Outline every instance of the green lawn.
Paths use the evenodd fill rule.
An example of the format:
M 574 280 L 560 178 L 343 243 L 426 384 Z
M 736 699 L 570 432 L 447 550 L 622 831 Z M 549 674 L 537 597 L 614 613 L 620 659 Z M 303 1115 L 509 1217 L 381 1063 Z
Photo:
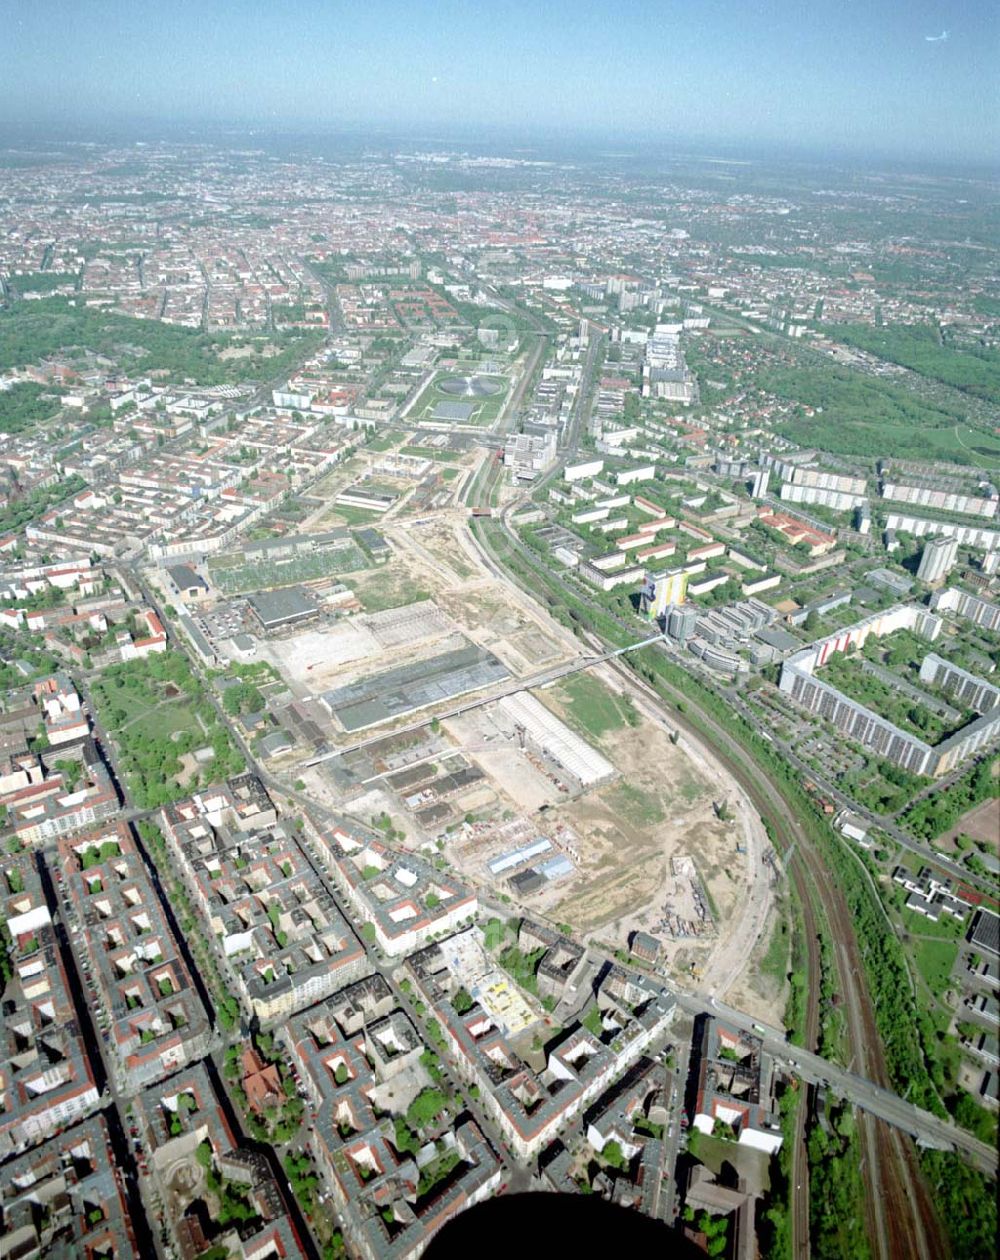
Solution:
M 786 921 L 782 918 L 776 921 L 766 952 L 760 962 L 759 969 L 762 974 L 769 976 L 780 983 L 785 981 L 789 967 L 789 939 Z
M 568 705 L 567 715 L 571 725 L 584 734 L 597 738 L 632 724 L 634 720 L 631 714 L 616 696 L 596 678 L 585 672 L 581 672 L 561 680 L 556 690 L 559 695 Z
M 604 801 L 626 821 L 636 826 L 643 827 L 653 826 L 663 821 L 665 814 L 658 797 L 631 784 L 622 782 L 613 786 L 604 793 Z
M 963 934 L 963 924 L 954 919 L 949 915 L 945 915 L 936 923 L 915 912 L 904 907 L 901 912 L 901 918 L 904 930 L 910 935 L 933 937 L 942 940 L 956 940 Z
M 373 524 L 382 518 L 383 514 L 378 512 L 351 506 L 334 504 L 332 511 L 345 525 L 364 525 Z
M 931 991 L 938 996 L 942 995 L 948 987 L 949 978 L 957 957 L 959 948 L 959 944 L 946 940 L 923 940 L 911 942 L 911 947 L 916 965 Z
M 242 758 L 183 654 L 173 651 L 109 667 L 91 686 L 99 717 L 118 742 L 119 761 L 133 799 L 140 808 L 152 808 L 185 795 L 200 787 L 236 774 L 244 768 Z M 183 785 L 178 781 L 183 772 L 181 757 L 204 747 L 211 747 L 215 756 Z
M 401 573 L 394 579 L 391 572 L 381 571 L 352 579 L 349 584 L 367 612 L 378 612 L 431 598 L 430 592 L 424 589 L 415 589 Z
M 395 445 L 403 436 L 401 432 L 397 431 L 392 431 L 372 438 L 368 441 L 367 446 L 369 450 L 379 452 L 384 451 Z

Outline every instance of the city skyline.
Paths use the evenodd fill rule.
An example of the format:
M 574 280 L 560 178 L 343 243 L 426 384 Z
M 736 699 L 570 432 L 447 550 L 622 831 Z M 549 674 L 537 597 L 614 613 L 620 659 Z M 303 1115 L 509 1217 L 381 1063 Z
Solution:
M 1000 42 L 996 14 L 982 2 L 968 5 L 956 25 L 936 1 L 899 8 L 883 3 L 803 15 L 782 0 L 750 7 L 724 1 L 694 8 L 688 4 L 550 5 L 539 13 L 518 2 L 492 6 L 487 14 L 462 5 L 402 6 L 389 2 L 368 6 L 364 13 L 298 0 L 277 8 L 228 2 L 162 8 L 103 0 L 81 6 L 47 0 L 31 8 L 3 3 L 10 53 L 0 104 L 9 124 L 31 123 L 39 128 L 220 124 L 260 127 L 427 131 L 449 137 L 501 132 L 518 136 L 738 146 L 989 164 L 1000 140 L 993 54 Z

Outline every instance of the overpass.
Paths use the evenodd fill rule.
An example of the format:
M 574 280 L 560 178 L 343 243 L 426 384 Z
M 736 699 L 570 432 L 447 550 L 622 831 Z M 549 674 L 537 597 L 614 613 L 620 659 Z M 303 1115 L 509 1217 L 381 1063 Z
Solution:
M 764 1049 L 803 1081 L 826 1088 L 866 1112 L 911 1135 L 919 1146 L 953 1152 L 986 1175 L 995 1177 L 997 1173 L 997 1151 L 950 1121 L 934 1115 L 859 1075 L 789 1042 L 784 1030 L 766 1026 L 708 994 L 675 991 L 678 1006 L 692 1014 L 706 1014 L 762 1039 Z

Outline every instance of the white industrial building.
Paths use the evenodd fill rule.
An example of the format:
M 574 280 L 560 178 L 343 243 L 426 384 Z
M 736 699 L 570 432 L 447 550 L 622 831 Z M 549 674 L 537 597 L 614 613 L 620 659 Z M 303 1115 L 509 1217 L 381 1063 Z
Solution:
M 614 777 L 617 772 L 612 764 L 530 694 L 524 692 L 502 697 L 498 702 L 498 708 L 517 725 L 523 728 L 528 739 L 535 744 L 552 760 L 569 772 L 586 788 Z

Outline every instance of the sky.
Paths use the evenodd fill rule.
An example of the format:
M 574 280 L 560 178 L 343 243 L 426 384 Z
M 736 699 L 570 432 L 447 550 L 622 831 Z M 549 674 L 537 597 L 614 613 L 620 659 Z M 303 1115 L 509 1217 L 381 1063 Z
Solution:
M 510 0 L 29 0 L 0 0 L 0 41 L 4 46 L 0 120 L 58 126 L 164 121 L 254 124 L 288 128 L 435 129 L 442 135 L 492 131 L 838 150 L 864 155 L 994 163 L 1000 150 L 1000 7 L 992 0 Z

